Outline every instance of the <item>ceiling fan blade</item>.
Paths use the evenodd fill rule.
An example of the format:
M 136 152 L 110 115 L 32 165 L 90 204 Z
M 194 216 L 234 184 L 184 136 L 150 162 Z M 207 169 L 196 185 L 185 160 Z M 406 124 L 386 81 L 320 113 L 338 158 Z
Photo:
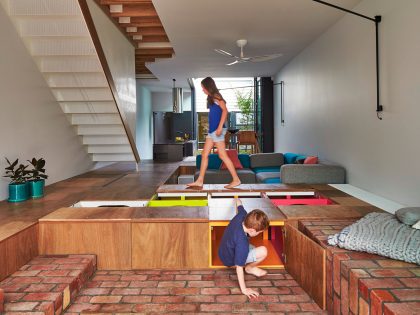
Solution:
M 226 64 L 226 65 L 230 66 L 236 64 L 240 62 L 238 60 L 234 60 L 236 61 Z
M 235 56 L 230 53 L 225 51 L 221 49 L 214 49 L 215 51 L 223 55 L 232 57 L 237 58 L 239 58 Z
M 228 64 L 226 64 L 230 66 L 231 65 L 242 63 L 248 62 L 251 60 L 245 59 L 238 59 L 233 62 Z
M 262 55 L 260 56 L 250 57 L 250 61 L 255 62 L 261 62 L 270 60 L 278 58 L 282 56 L 284 54 L 279 53 L 278 54 Z

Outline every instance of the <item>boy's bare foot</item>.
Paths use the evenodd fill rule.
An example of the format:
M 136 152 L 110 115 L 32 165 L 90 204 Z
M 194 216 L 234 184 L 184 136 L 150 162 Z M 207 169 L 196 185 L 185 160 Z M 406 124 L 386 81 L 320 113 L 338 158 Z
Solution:
M 187 184 L 186 186 L 191 187 L 201 187 L 203 186 L 203 182 L 199 181 L 195 181 L 195 182 Z
M 257 267 L 245 267 L 245 269 L 246 273 L 254 275 L 257 277 L 261 277 L 266 275 L 267 273 L 267 271 Z
M 240 185 L 241 183 L 241 181 L 239 180 L 235 180 L 233 181 L 229 184 L 224 186 L 224 188 L 231 189 L 229 188 L 233 188 Z

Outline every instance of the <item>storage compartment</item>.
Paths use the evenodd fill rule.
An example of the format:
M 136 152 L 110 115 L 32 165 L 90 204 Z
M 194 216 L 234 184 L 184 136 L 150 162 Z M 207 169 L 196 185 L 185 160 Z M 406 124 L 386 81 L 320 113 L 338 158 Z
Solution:
M 84 207 L 143 207 L 147 206 L 148 200 L 125 200 L 121 201 L 115 200 L 111 200 L 113 201 L 80 201 L 72 205 L 72 207 L 77 207 L 75 208 Z
M 259 192 L 250 192 L 232 191 L 229 191 L 225 192 L 214 192 L 210 193 L 210 197 L 216 199 L 227 198 L 231 198 L 236 196 L 242 198 L 261 198 L 261 193 Z
M 284 205 L 331 205 L 336 203 L 333 201 L 317 193 L 310 191 L 306 192 L 268 192 L 264 195 L 270 199 L 273 204 L 277 206 Z
M 207 194 L 205 193 L 178 194 L 175 193 L 159 193 L 158 195 L 154 195 L 152 199 L 148 202 L 147 206 L 152 207 L 169 207 L 180 206 L 199 207 L 208 205 Z
M 268 255 L 264 261 L 258 266 L 270 268 L 284 268 L 283 255 L 283 225 L 271 225 L 266 231 L 255 237 L 250 238 L 250 243 L 256 247 L 261 246 L 265 246 L 268 251 Z M 227 226 L 228 222 L 212 222 L 210 225 L 210 267 L 222 267 L 224 266 L 218 255 L 218 249 L 224 232 Z

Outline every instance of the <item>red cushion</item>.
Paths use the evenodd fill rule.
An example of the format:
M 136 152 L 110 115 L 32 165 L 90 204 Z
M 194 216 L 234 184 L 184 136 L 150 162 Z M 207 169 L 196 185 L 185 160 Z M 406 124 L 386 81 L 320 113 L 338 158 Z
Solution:
M 304 164 L 318 164 L 318 157 L 314 156 L 309 156 L 304 160 Z
M 243 167 L 238 157 L 238 153 L 236 149 L 227 149 L 226 152 L 228 156 L 232 162 L 236 170 L 237 169 L 243 169 Z M 223 161 L 219 169 L 227 169 L 227 168 L 224 162 Z

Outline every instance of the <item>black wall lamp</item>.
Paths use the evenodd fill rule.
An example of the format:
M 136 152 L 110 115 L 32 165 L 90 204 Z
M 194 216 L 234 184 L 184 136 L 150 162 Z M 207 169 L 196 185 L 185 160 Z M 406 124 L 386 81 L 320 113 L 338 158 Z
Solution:
M 358 16 L 371 21 L 375 23 L 376 48 L 376 71 L 377 99 L 377 106 L 376 110 L 378 119 L 382 120 L 382 118 L 379 114 L 383 112 L 383 107 L 380 103 L 380 84 L 379 61 L 379 23 L 380 23 L 382 19 L 380 15 L 378 15 L 373 18 L 358 13 L 338 6 L 332 4 L 324 1 L 318 0 L 311 0 L 313 1 L 345 12 Z

